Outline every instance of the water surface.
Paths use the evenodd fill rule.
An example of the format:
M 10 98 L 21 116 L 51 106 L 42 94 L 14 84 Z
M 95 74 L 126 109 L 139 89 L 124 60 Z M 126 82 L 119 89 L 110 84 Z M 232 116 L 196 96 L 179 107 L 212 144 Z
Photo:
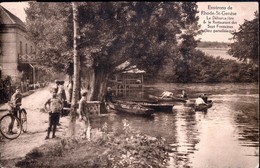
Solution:
M 110 115 L 100 120 L 100 124 L 107 122 L 111 130 L 117 130 L 122 128 L 122 120 L 127 119 L 133 128 L 151 136 L 160 136 L 165 138 L 171 145 L 173 151 L 169 163 L 169 167 L 173 167 L 182 168 L 186 167 L 193 168 L 254 168 L 258 165 L 259 149 L 259 135 L 258 128 L 259 118 L 258 111 L 259 93 L 257 84 L 235 84 L 159 84 L 147 86 L 145 91 L 148 93 L 158 94 L 164 90 L 172 91 L 176 94 L 180 94 L 182 89 L 185 89 L 191 98 L 194 98 L 201 93 L 207 93 L 209 98 L 214 102 L 212 107 L 205 112 L 198 112 L 185 108 L 182 104 L 176 105 L 171 113 L 156 113 L 153 118 L 145 118 L 132 116 Z

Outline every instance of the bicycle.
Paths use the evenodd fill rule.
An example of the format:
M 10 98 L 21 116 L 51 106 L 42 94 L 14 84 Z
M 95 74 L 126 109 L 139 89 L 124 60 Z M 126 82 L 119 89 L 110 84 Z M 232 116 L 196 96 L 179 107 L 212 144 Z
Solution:
M 15 139 L 19 137 L 22 132 L 24 132 L 24 134 L 27 130 L 27 113 L 25 109 L 23 108 L 19 108 L 17 112 L 17 116 L 14 115 L 10 104 L 8 101 L 8 104 L 10 107 L 9 113 L 7 114 L 6 114 L 0 118 L 0 132 L 5 138 L 10 139 Z

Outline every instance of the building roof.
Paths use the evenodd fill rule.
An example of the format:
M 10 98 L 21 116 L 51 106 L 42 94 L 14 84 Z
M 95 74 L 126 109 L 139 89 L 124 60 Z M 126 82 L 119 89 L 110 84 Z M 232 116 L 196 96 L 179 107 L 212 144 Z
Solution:
M 147 73 L 143 70 L 138 69 L 135 65 L 130 67 L 129 66 L 128 70 L 123 72 L 124 73 L 132 73 L 136 74 L 141 73 Z
M 122 72 L 125 73 L 147 73 L 143 70 L 141 70 L 136 67 L 136 65 L 128 66 L 131 64 L 129 63 L 131 62 L 127 61 L 123 63 L 116 68 L 119 69 L 124 69 L 126 70 Z
M 26 29 L 26 26 L 24 22 L 23 22 L 16 16 L 0 5 L 0 26 L 1 24 L 8 25 L 18 25 L 25 29 Z

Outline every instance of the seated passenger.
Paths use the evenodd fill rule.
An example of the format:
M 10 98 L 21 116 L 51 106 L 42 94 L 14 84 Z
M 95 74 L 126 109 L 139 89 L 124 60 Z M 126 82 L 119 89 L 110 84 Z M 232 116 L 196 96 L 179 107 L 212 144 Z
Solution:
M 162 98 L 167 97 L 165 98 L 169 98 L 173 97 L 173 93 L 168 91 L 164 91 L 160 96 Z
M 188 98 L 188 97 L 185 91 L 183 89 L 182 92 L 181 98 Z
M 204 101 L 206 104 L 208 102 L 208 98 L 209 97 L 205 96 L 205 94 L 202 94 L 201 97 Z

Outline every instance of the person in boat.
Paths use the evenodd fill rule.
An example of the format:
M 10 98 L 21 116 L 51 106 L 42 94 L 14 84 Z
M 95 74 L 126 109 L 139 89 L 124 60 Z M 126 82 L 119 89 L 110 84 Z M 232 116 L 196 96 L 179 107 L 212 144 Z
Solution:
M 205 103 L 208 103 L 208 98 L 209 97 L 205 96 L 205 94 L 201 94 L 201 97 Z
M 200 95 L 195 101 L 195 105 L 197 106 L 202 104 L 206 104 L 206 102 L 202 99 L 202 95 Z
M 164 91 L 160 96 L 162 98 L 172 98 L 173 97 L 173 93 L 168 91 Z
M 182 89 L 182 93 L 180 97 L 183 98 L 188 98 L 187 94 L 184 89 L 183 91 Z

